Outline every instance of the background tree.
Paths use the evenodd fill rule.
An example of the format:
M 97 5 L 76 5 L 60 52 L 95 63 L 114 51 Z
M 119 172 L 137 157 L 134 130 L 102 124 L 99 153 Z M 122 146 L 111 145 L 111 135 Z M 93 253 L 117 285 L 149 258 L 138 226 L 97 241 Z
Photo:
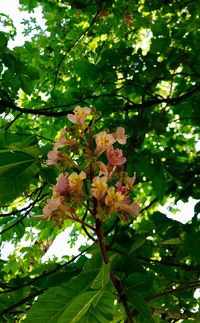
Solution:
M 198 301 L 194 296 L 195 291 L 200 285 L 199 280 L 200 243 L 198 214 L 200 207 L 196 204 L 192 220 L 184 225 L 168 218 L 157 210 L 171 198 L 175 203 L 180 200 L 186 202 L 189 197 L 200 199 L 200 158 L 195 148 L 199 137 L 200 64 L 199 57 L 199 1 L 130 1 L 116 0 L 108 1 L 20 0 L 21 8 L 30 12 L 40 4 L 47 29 L 42 30 L 34 18 L 25 23 L 25 33 L 29 34 L 34 31 L 34 36 L 21 47 L 8 48 L 8 40 L 15 35 L 14 27 L 8 16 L 1 15 L 2 24 L 9 27 L 9 32 L 0 31 L 1 88 L 0 93 L 0 198 L 1 210 L 0 221 L 2 242 L 12 242 L 17 248 L 7 261 L 1 260 L 0 288 L 0 314 L 2 322 L 131 322 L 199 322 Z M 96 126 L 97 133 L 108 127 L 112 134 L 119 127 L 124 127 L 129 137 L 123 153 L 128 157 L 127 168 L 129 176 L 136 172 L 135 194 L 140 200 L 140 215 L 133 221 L 125 223 L 112 217 L 104 223 L 102 230 L 112 269 L 117 278 L 118 291 L 110 281 L 110 269 L 104 263 L 95 235 L 91 235 L 80 223 L 68 220 L 56 225 L 51 221 L 41 220 L 42 210 L 51 195 L 51 186 L 55 184 L 58 173 L 53 166 L 44 163 L 61 128 L 72 125 L 66 117 L 78 105 L 82 107 L 94 107 L 102 114 Z M 80 247 L 80 254 L 75 257 L 65 256 L 61 262 L 55 260 L 44 263 L 40 260 L 57 235 L 67 227 L 71 228 L 72 245 L 80 233 L 88 237 L 88 245 Z M 23 239 L 31 241 L 31 247 L 19 247 L 19 242 Z M 78 211 L 82 220 L 85 215 L 81 206 Z

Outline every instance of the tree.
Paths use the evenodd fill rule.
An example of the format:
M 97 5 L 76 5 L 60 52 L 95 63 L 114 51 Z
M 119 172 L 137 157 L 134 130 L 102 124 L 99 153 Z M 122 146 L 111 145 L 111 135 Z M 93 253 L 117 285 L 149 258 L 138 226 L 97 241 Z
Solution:
M 0 95 L 1 127 L 0 138 L 0 197 L 1 211 L 0 220 L 2 243 L 11 242 L 17 247 L 7 260 L 1 260 L 1 275 L 0 316 L 2 322 L 102 322 L 199 322 L 198 299 L 193 296 L 199 286 L 200 258 L 199 217 L 199 201 L 191 212 L 194 216 L 190 222 L 183 224 L 168 218 L 158 208 L 170 199 L 175 203 L 180 200 L 185 202 L 191 197 L 198 200 L 200 196 L 200 157 L 195 148 L 199 137 L 199 124 L 200 74 L 198 21 L 200 5 L 199 1 L 138 1 L 48 0 L 20 0 L 21 8 L 30 12 L 40 4 L 47 27 L 43 31 L 34 19 L 25 23 L 26 35 L 34 31 L 34 36 L 21 47 L 8 48 L 8 40 L 16 34 L 10 18 L 1 14 L 1 23 L 8 28 L 0 32 L 1 84 Z M 97 109 L 96 120 L 93 126 L 96 133 L 101 133 L 107 128 L 106 133 L 111 135 L 124 128 L 129 137 L 122 153 L 127 157 L 126 170 L 129 177 L 136 173 L 135 187 L 130 199 L 139 199 L 140 211 L 137 217 L 119 217 L 119 207 L 104 218 L 88 215 L 90 206 L 77 202 L 77 207 L 70 210 L 71 218 L 63 208 L 61 214 L 47 221 L 42 215 L 43 209 L 51 198 L 52 186 L 58 185 L 60 170 L 52 163 L 46 163 L 47 156 L 60 136 L 60 129 L 64 129 L 64 135 L 70 133 L 72 124 L 66 115 L 72 115 L 76 106 Z M 80 247 L 80 255 L 73 257 L 65 256 L 60 263 L 57 259 L 43 263 L 41 259 L 57 235 L 66 228 L 71 228 L 72 245 L 80 233 L 88 237 L 88 245 Z M 75 153 L 76 163 L 84 166 L 86 150 L 81 153 L 71 145 L 71 151 Z M 30 247 L 18 247 L 21 239 L 30 241 Z M 93 119 L 88 118 L 83 133 L 89 131 Z

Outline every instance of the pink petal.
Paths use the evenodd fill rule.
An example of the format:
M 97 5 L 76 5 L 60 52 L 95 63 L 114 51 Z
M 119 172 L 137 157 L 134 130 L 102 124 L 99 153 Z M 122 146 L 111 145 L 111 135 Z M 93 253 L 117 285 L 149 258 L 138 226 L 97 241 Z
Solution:
M 75 115 L 71 114 L 67 114 L 67 117 L 70 122 L 71 120 L 71 122 L 76 124 L 77 122 L 77 117 Z
M 135 202 L 131 203 L 133 204 L 122 204 L 120 205 L 120 209 L 121 211 L 129 213 L 132 216 L 136 216 L 139 212 L 139 205 Z
M 57 163 L 58 159 L 58 152 L 57 150 L 53 150 L 49 152 L 47 156 L 48 158 L 49 159 L 45 162 L 50 165 L 55 165 Z
M 64 193 L 68 191 L 69 191 L 69 186 L 67 177 L 68 175 L 68 173 L 63 173 L 65 174 L 62 174 L 58 177 L 57 182 L 58 183 L 54 186 L 53 191 L 55 192 Z
M 123 145 L 126 144 L 126 141 L 128 137 L 128 135 L 125 135 L 125 129 L 122 127 L 118 127 L 116 133 L 116 139 L 119 143 Z
M 47 204 L 43 209 L 43 214 L 46 218 L 50 218 L 51 217 L 52 211 L 48 206 Z

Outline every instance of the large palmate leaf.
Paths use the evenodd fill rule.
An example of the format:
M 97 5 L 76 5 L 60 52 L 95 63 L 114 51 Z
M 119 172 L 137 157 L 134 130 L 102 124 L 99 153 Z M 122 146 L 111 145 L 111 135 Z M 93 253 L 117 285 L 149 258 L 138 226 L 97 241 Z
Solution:
M 37 302 L 28 313 L 27 319 L 24 321 L 33 323 L 35 322 L 40 323 L 47 322 L 51 323 L 58 322 L 56 323 L 77 322 L 108 322 L 112 317 L 114 301 L 114 295 L 109 291 L 104 289 L 106 279 L 104 274 L 101 285 L 103 289 L 99 288 L 100 277 L 105 269 L 101 269 L 99 275 L 96 269 L 82 273 L 68 282 L 58 287 L 52 288 L 47 291 L 39 298 Z M 95 282 L 97 282 L 97 288 L 94 289 Z
M 40 165 L 38 157 L 39 153 L 39 148 L 36 143 L 37 143 L 35 136 L 19 136 L 11 134 L 5 132 L 1 132 L 0 135 L 1 140 L 0 149 L 0 203 L 5 204 L 8 202 L 13 200 L 23 192 L 27 187 L 31 181 L 34 175 L 38 173 L 40 169 Z

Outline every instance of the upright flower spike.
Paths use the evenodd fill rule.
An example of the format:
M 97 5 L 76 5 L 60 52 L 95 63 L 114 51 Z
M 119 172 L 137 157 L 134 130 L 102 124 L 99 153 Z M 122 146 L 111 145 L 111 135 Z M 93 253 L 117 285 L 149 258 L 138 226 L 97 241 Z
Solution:
M 102 200 L 106 193 L 107 189 L 107 179 L 104 175 L 103 177 L 94 177 L 93 182 L 92 180 L 92 185 L 91 192 L 94 197 L 99 200 Z
M 133 189 L 133 185 L 135 180 L 135 176 L 129 177 L 122 166 L 126 161 L 126 157 L 124 157 L 121 149 L 114 149 L 114 145 L 117 141 L 121 145 L 125 144 L 128 137 L 125 133 L 125 129 L 119 126 L 115 133 L 109 133 L 109 131 L 105 130 L 93 135 L 93 129 L 94 122 L 92 123 L 90 128 L 86 129 L 85 122 L 87 115 L 91 113 L 91 108 L 86 108 L 76 107 L 73 114 L 68 114 L 68 119 L 79 127 L 74 126 L 61 129 L 60 136 L 56 142 L 52 151 L 49 152 L 47 164 L 58 165 L 62 172 L 57 179 L 57 183 L 53 188 L 53 195 L 51 199 L 43 209 L 43 213 L 46 218 L 51 219 L 56 223 L 62 223 L 69 212 L 71 217 L 76 221 L 75 210 L 73 209 L 82 203 L 86 206 L 88 200 L 91 205 L 88 210 L 94 218 L 100 218 L 103 222 L 107 220 L 113 211 L 123 220 L 127 222 L 130 216 L 136 216 L 140 210 L 137 202 L 131 202 L 129 194 Z M 84 141 L 80 143 L 76 140 L 77 134 L 80 138 L 80 128 L 84 133 Z M 107 156 L 108 162 L 104 163 L 100 156 L 103 152 Z M 66 171 L 74 168 L 80 170 L 80 173 L 74 172 L 70 174 Z M 81 171 L 85 166 L 87 170 L 88 180 L 85 172 Z M 95 151 L 92 150 L 94 139 L 96 143 Z M 80 152 L 80 165 L 77 156 Z M 86 185 L 82 186 L 85 179 Z M 72 150 L 72 154 L 67 153 Z M 90 191 L 87 190 L 90 185 Z M 58 150 L 62 147 L 62 150 Z
M 107 149 L 107 157 L 110 165 L 116 166 L 119 165 L 119 166 L 124 164 L 126 161 L 126 157 L 123 157 L 122 155 L 122 151 L 123 150 L 119 149 L 114 150 L 112 146 Z
M 86 173 L 83 171 L 79 174 L 78 174 L 75 172 L 71 173 L 68 177 L 69 186 L 70 188 L 70 192 L 75 193 L 77 193 L 79 196 L 82 192 L 82 187 L 83 181 L 86 177 Z
M 111 146 L 113 145 L 116 140 L 115 139 L 113 135 L 106 132 L 107 131 L 102 131 L 96 135 L 95 142 L 96 140 L 96 145 L 97 145 L 95 150 L 95 154 L 98 156 L 105 151 Z
M 80 126 L 81 130 L 83 130 L 84 131 L 86 127 L 85 124 L 85 120 L 88 114 L 90 114 L 91 110 L 91 109 L 87 107 L 81 108 L 80 106 L 76 106 L 74 110 L 74 114 L 68 114 L 67 116 L 68 120 L 75 124 L 81 125 Z

